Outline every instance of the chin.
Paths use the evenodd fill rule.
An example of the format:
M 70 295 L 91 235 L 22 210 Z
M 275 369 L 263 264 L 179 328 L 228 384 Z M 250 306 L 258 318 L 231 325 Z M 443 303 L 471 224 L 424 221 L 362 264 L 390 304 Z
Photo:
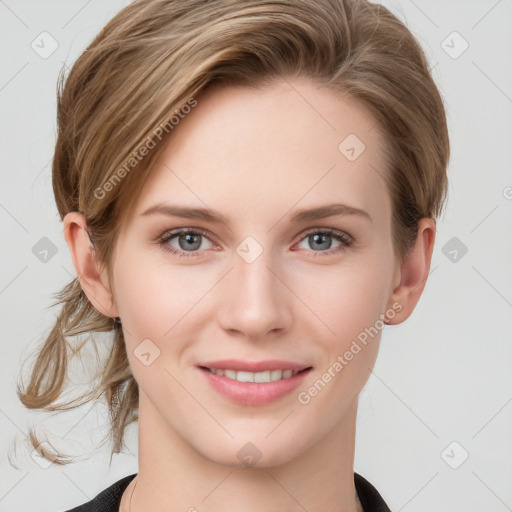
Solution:
M 299 455 L 306 447 L 302 444 L 297 443 L 292 440 L 291 436 L 288 436 L 284 439 L 275 434 L 274 440 L 265 439 L 265 435 L 259 436 L 244 435 L 242 441 L 238 439 L 230 439 L 223 443 L 218 440 L 215 443 L 215 447 L 211 446 L 207 446 L 204 450 L 199 450 L 200 454 L 211 462 L 233 468 L 251 468 L 262 469 L 275 467 L 283 465 L 289 462 Z

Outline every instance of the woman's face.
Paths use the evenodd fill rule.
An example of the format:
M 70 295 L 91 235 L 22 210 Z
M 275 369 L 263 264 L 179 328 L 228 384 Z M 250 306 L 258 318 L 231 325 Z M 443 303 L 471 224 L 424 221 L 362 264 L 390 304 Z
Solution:
M 356 408 L 357 398 L 370 373 L 377 355 L 383 316 L 401 308 L 390 300 L 399 270 L 391 242 L 391 201 L 386 187 L 381 135 L 373 118 L 354 103 L 305 79 L 280 80 L 259 89 L 232 87 L 216 88 L 199 97 L 197 106 L 181 120 L 142 191 L 134 215 L 119 238 L 114 255 L 115 304 L 122 321 L 130 364 L 150 423 L 183 441 L 204 457 L 223 464 L 242 465 L 251 460 L 261 466 L 285 463 L 327 437 L 341 433 Z M 227 370 L 224 375 L 214 375 L 208 368 L 215 367 Z M 262 382 L 238 382 L 252 378 Z

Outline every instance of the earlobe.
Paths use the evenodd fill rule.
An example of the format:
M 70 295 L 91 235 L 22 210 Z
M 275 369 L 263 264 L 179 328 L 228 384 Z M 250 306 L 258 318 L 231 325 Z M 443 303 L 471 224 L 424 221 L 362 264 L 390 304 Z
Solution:
M 110 288 L 106 271 L 98 264 L 93 244 L 90 240 L 84 215 L 78 212 L 70 212 L 63 218 L 64 230 L 64 235 L 72 257 L 73 264 L 81 285 L 90 302 L 97 311 L 106 316 L 111 317 L 119 316 Z
M 419 300 L 425 286 L 430 270 L 430 264 L 434 245 L 436 225 L 434 219 L 430 218 L 424 218 L 419 221 L 417 238 L 415 244 L 400 266 L 399 271 L 399 283 L 394 289 L 388 301 L 388 311 L 391 307 L 396 313 L 393 317 L 387 319 L 386 323 L 390 325 L 401 323 L 410 316 Z

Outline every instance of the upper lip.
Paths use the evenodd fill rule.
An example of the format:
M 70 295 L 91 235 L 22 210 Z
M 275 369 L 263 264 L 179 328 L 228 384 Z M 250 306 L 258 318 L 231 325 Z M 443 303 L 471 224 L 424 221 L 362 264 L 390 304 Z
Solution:
M 222 370 L 230 369 L 238 371 L 259 372 L 270 370 L 290 370 L 297 372 L 311 367 L 312 366 L 288 361 L 276 360 L 270 360 L 253 362 L 238 360 L 219 360 L 217 361 L 210 361 L 198 364 L 198 366 L 205 367 L 212 369 L 224 369 Z

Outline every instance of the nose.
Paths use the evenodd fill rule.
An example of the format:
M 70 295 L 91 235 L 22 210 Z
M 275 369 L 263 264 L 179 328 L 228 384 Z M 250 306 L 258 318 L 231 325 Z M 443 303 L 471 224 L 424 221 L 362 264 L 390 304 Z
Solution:
M 266 337 L 287 331 L 291 326 L 293 321 L 292 308 L 293 294 L 286 286 L 286 271 L 272 255 L 270 250 L 265 250 L 253 261 L 241 256 L 236 252 L 233 256 L 233 268 L 221 282 L 218 298 L 219 302 L 218 319 L 222 328 L 232 334 L 237 333 L 241 337 L 245 337 L 253 341 L 261 341 Z

